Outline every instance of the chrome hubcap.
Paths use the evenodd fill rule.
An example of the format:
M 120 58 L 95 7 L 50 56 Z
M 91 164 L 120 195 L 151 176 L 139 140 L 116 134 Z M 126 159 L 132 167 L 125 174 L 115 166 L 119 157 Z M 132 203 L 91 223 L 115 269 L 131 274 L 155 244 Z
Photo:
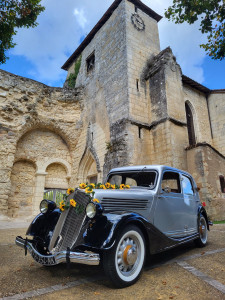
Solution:
M 207 229 L 206 222 L 204 217 L 203 216 L 200 220 L 200 224 L 199 228 L 200 236 L 202 242 L 205 243 L 207 242 Z
M 135 248 L 133 247 L 129 249 L 127 255 L 127 263 L 130 265 L 134 265 L 135 261 L 136 263 L 137 257 L 137 252 Z
M 128 237 L 121 241 L 121 242 L 118 249 L 116 261 L 119 269 L 124 275 L 129 276 L 130 273 L 136 268 L 135 263 L 137 263 L 139 259 L 138 252 L 139 246 L 140 248 L 139 243 L 137 239 L 130 237 Z

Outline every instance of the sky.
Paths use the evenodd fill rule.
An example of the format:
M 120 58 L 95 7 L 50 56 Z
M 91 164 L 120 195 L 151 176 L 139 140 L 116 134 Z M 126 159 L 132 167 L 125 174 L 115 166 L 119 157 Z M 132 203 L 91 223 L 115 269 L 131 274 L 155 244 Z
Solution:
M 113 2 L 113 0 L 96 0 L 92 1 L 88 0 L 42 0 L 41 4 L 45 7 L 45 11 L 39 15 L 38 20 L 39 25 L 34 28 L 25 28 L 19 29 L 14 39 L 17 45 L 7 53 L 9 60 L 4 64 L 0 65 L 0 68 L 9 72 L 36 80 L 50 86 L 62 87 L 66 77 L 66 71 L 62 70 L 61 67 L 99 20 Z M 161 50 L 170 46 L 182 69 L 183 74 L 202 84 L 211 89 L 221 89 L 225 88 L 225 60 L 221 61 L 216 61 L 206 56 L 205 51 L 198 46 L 206 41 L 206 36 L 202 35 L 199 29 L 199 23 L 192 25 L 184 24 L 178 25 L 163 18 L 159 23 L 159 31 Z M 163 17 L 166 8 L 172 4 L 172 0 L 141 0 L 147 5 Z

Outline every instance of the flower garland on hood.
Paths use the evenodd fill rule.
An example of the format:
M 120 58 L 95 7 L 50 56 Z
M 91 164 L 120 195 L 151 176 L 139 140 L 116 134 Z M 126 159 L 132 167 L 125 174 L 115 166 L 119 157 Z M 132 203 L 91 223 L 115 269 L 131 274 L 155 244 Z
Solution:
M 82 183 L 79 185 L 79 189 L 85 190 L 85 193 L 89 195 L 89 201 L 95 203 L 99 203 L 98 199 L 93 197 L 95 193 L 94 189 L 102 189 L 106 190 L 113 189 L 113 190 L 118 189 L 122 190 L 126 189 L 130 189 L 130 186 L 128 185 L 123 184 L 119 185 L 119 186 L 115 184 L 113 185 L 108 182 L 104 184 L 100 183 L 99 183 L 95 185 L 94 183 L 89 184 L 87 183 Z M 83 205 L 77 203 L 75 199 L 70 199 L 68 202 L 68 198 L 76 189 L 69 188 L 66 193 L 67 194 L 63 194 L 63 200 L 59 203 L 59 207 L 62 212 L 66 209 L 68 209 L 72 206 L 76 211 L 77 215 L 78 214 L 82 213 L 85 209 Z

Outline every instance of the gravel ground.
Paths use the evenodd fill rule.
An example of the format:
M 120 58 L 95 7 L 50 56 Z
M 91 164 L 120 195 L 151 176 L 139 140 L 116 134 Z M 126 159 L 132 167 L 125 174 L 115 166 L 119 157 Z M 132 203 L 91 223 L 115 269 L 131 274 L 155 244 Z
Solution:
M 34 291 L 51 287 L 56 285 L 57 291 L 48 293 L 47 290 L 42 290 L 43 295 L 32 297 L 35 299 L 89 299 L 118 299 L 119 296 L 123 299 L 183 299 L 207 299 L 211 300 L 216 299 L 225 299 L 225 294 L 207 283 L 201 278 L 192 274 L 177 263 L 177 262 L 185 260 L 188 264 L 219 282 L 225 287 L 225 250 L 211 254 L 207 252 L 225 248 L 225 224 L 214 225 L 209 233 L 209 242 L 206 248 L 196 248 L 193 243 L 181 246 L 175 249 L 156 255 L 152 256 L 150 261 L 147 265 L 139 281 L 134 285 L 125 289 L 114 289 L 106 278 L 101 268 L 75 264 L 72 264 L 68 271 L 65 264 L 49 267 L 44 267 L 33 261 L 29 254 L 25 258 L 23 249 L 18 247 L 13 243 L 17 235 L 25 236 L 26 229 L 22 228 L 10 229 L 0 229 L 0 297 L 11 297 L 7 299 L 28 299 L 29 294 L 23 294 L 31 291 L 35 295 Z M 67 288 L 69 282 L 73 287 Z M 12 295 L 18 295 L 13 298 Z

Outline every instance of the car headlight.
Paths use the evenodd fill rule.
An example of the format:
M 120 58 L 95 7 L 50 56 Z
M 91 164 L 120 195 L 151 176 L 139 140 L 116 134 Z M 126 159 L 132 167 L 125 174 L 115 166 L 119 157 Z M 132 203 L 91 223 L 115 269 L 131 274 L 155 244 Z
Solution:
M 40 209 L 41 213 L 46 213 L 48 210 L 48 201 L 46 200 L 42 200 L 40 204 Z
M 86 208 L 86 213 L 89 218 L 94 218 L 94 217 L 96 214 L 96 208 L 95 204 L 91 203 L 89 203 Z

